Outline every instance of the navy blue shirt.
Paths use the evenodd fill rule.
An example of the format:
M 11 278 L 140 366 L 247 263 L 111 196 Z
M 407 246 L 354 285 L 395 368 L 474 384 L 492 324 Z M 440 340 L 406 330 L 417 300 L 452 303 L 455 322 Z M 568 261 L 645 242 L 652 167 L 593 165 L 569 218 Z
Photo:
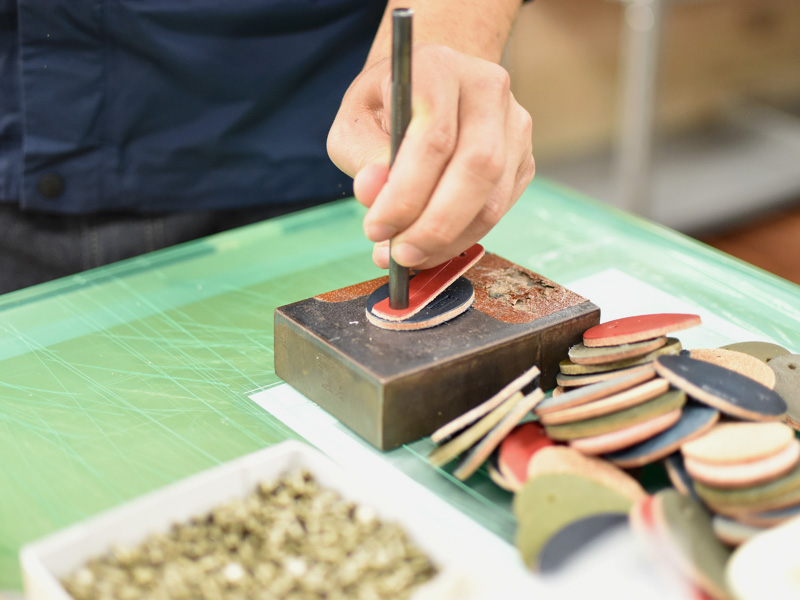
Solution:
M 17 202 L 23 209 L 76 214 L 113 211 L 160 211 L 234 208 L 351 195 L 353 183 L 329 161 L 324 147 L 327 134 L 345 90 L 362 67 L 386 3 L 373 0 L 0 0 L 0 201 Z

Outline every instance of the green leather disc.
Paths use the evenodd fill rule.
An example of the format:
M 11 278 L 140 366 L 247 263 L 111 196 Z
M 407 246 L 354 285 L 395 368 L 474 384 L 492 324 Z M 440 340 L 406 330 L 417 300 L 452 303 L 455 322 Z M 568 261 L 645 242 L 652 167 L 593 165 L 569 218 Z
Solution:
M 666 345 L 651 351 L 642 356 L 624 360 L 615 361 L 599 364 L 588 365 L 576 363 L 567 358 L 559 362 L 560 372 L 566 375 L 578 375 L 599 373 L 631 367 L 652 362 L 657 356 L 677 354 L 682 350 L 681 342 L 676 338 L 667 338 Z
M 776 480 L 749 488 L 728 490 L 715 488 L 695 481 L 695 491 L 704 501 L 713 506 L 720 512 L 728 513 L 733 512 L 757 512 L 790 505 L 792 500 L 800 494 L 800 462 L 792 471 Z
M 776 344 L 767 342 L 753 341 L 748 342 L 743 342 L 735 343 L 723 346 L 721 348 L 744 353 L 759 359 L 767 363 L 778 356 L 790 354 L 790 351 Z
M 653 506 L 653 514 L 654 520 L 670 542 L 671 549 L 676 553 L 677 565 L 687 577 L 713 598 L 722 599 L 729 597 L 725 576 L 725 568 L 731 552 L 716 536 L 713 529 L 710 514 L 698 503 L 690 497 L 683 496 L 674 489 L 667 489 L 657 494 Z
M 644 355 L 663 346 L 668 342 L 666 336 L 629 344 L 601 347 L 587 347 L 582 342 L 570 348 L 567 355 L 574 363 L 586 365 L 602 364 L 636 358 Z
M 546 432 L 551 439 L 562 441 L 594 436 L 612 432 L 640 423 L 644 422 L 682 407 L 686 401 L 686 395 L 680 390 L 671 390 L 654 399 L 638 405 L 610 414 L 565 424 L 546 427 Z
M 589 478 L 573 474 L 547 474 L 531 478 L 514 498 L 513 508 L 518 520 L 516 543 L 525 564 L 532 569 L 536 569 L 539 553 L 547 541 L 555 534 L 569 524 L 588 516 L 603 513 L 627 514 L 632 504 L 630 499 L 602 484 Z

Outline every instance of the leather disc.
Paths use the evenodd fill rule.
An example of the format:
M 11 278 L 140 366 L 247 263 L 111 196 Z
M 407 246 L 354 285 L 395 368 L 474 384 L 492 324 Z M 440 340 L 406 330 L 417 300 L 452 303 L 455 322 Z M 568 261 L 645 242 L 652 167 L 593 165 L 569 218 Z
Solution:
M 574 521 L 558 531 L 546 541 L 538 556 L 538 572 L 545 574 L 557 572 L 574 556 L 587 545 L 613 530 L 628 526 L 628 515 L 612 512 L 592 515 Z
M 620 451 L 605 455 L 606 459 L 624 468 L 630 468 L 639 467 L 654 462 L 672 454 L 686 441 L 701 435 L 713 427 L 719 417 L 717 409 L 689 402 L 683 407 L 681 419 L 673 426 L 648 440 Z
M 753 380 L 734 371 L 683 355 L 659 356 L 655 362 L 656 371 L 673 385 L 683 390 L 695 399 L 714 407 L 723 412 L 738 418 L 760 421 L 780 420 L 786 412 L 786 403 L 776 392 Z
M 740 600 L 779 600 L 800 598 L 800 578 L 798 578 L 798 555 L 796 551 L 798 540 L 800 536 L 800 519 L 795 519 L 759 535 L 746 542 L 735 551 L 727 566 L 726 575 L 728 585 L 735 597 Z
M 608 346 L 639 342 L 645 340 L 660 337 L 668 333 L 689 328 L 701 324 L 701 319 L 698 315 L 688 314 L 672 314 L 666 313 L 632 316 L 600 324 L 589 329 L 583 334 L 583 343 L 588 347 Z
M 372 312 L 376 304 L 388 298 L 390 285 L 386 284 L 377 289 L 367 298 L 366 313 L 367 319 L 374 325 L 383 329 L 403 331 L 426 329 L 441 324 L 458 316 L 466 311 L 472 304 L 474 300 L 474 288 L 471 282 L 464 277 L 460 277 L 435 299 L 413 315 L 404 320 L 388 320 L 380 318 Z
M 794 439 L 793 443 L 777 454 L 752 462 L 728 464 L 708 463 L 689 458 L 685 458 L 686 469 L 695 480 L 717 488 L 728 489 L 740 489 L 762 484 L 777 479 L 793 469 L 800 459 L 800 443 Z

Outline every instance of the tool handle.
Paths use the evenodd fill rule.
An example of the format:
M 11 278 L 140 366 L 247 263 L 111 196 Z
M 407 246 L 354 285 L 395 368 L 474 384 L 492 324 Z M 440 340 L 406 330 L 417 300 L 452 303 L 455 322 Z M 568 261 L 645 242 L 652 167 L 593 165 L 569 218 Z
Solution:
M 392 91 L 391 124 L 391 164 L 393 164 L 411 117 L 411 58 L 413 9 L 398 8 L 393 10 L 392 19 L 393 28 L 392 47 Z M 390 241 L 389 296 L 390 308 L 398 310 L 407 308 L 409 303 L 409 269 L 398 264 L 391 256 L 392 239 Z

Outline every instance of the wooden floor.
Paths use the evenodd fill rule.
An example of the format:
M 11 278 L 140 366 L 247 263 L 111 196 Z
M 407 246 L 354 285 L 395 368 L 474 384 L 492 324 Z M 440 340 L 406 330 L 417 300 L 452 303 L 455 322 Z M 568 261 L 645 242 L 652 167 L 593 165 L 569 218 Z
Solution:
M 800 202 L 796 205 L 752 220 L 748 223 L 726 231 L 697 237 L 702 241 L 723 251 L 796 283 L 800 284 Z

